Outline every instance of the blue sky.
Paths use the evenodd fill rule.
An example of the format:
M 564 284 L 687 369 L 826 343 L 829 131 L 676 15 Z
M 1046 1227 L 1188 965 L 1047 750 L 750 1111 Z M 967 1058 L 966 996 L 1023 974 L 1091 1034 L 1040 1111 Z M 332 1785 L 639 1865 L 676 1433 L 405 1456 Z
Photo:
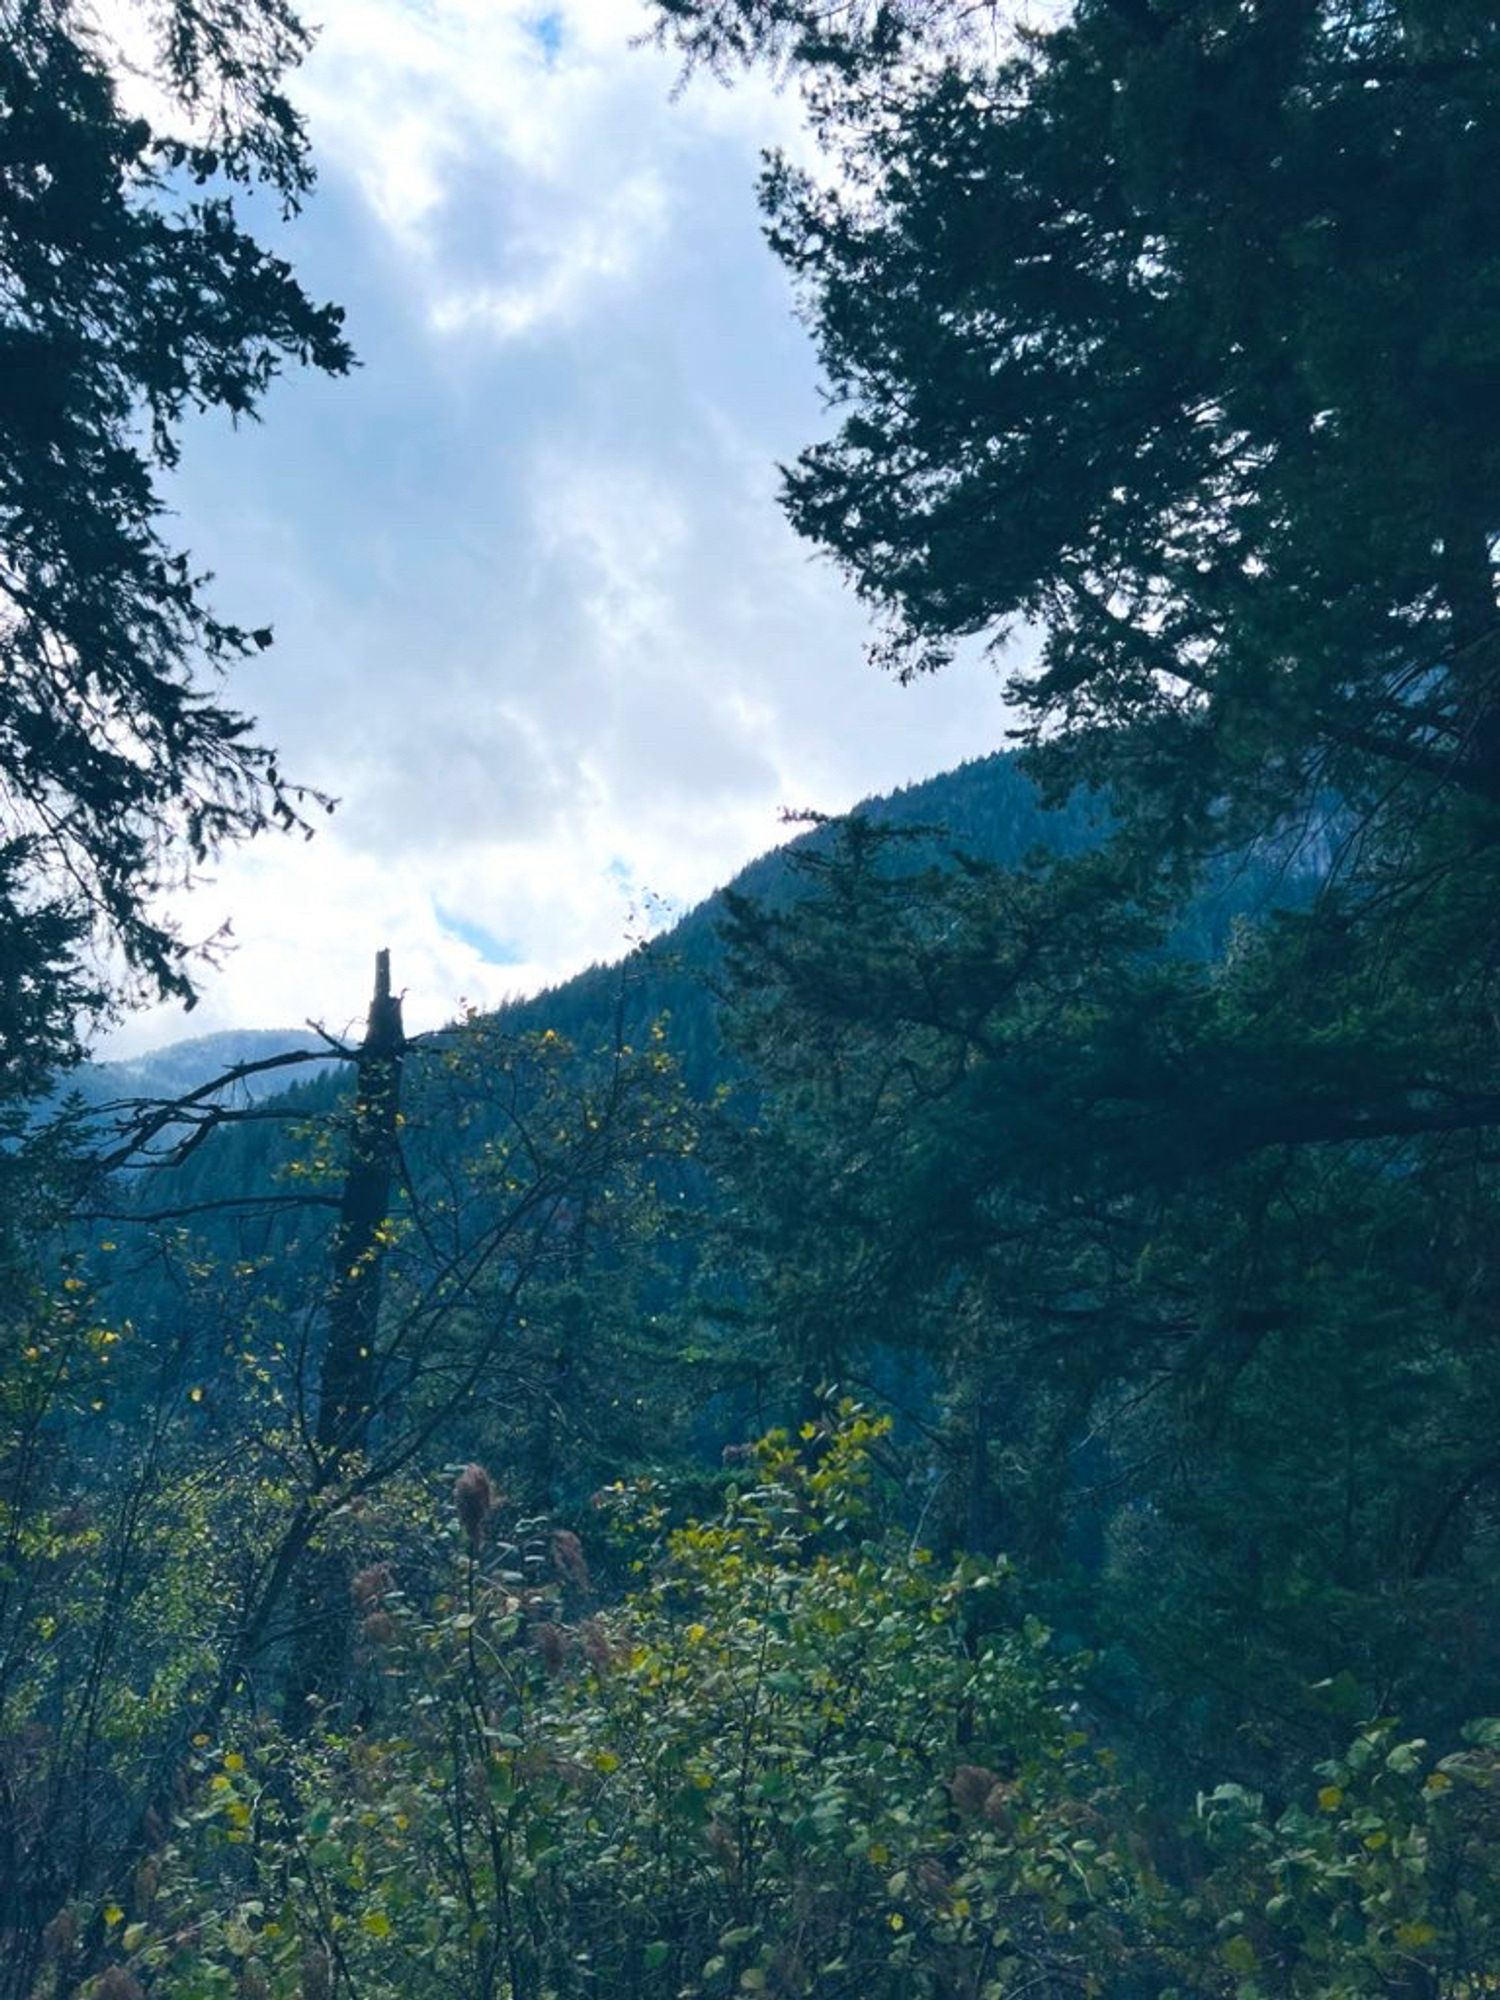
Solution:
M 644 18 L 627 0 L 512 6 L 500 0 L 328 0 L 319 47 L 299 82 L 323 178 L 286 244 L 310 289 L 345 303 L 362 367 L 349 382 L 288 378 L 253 427 L 205 423 L 192 436 L 171 495 L 181 539 L 216 575 L 215 600 L 228 615 L 276 626 L 277 646 L 231 683 L 293 774 L 340 796 L 314 842 L 268 838 L 224 860 L 178 907 L 196 937 L 230 922 L 237 948 L 206 978 L 198 1012 L 157 1009 L 129 1020 L 110 1045 L 122 1053 L 219 1026 L 348 1021 L 362 1010 L 374 948 L 388 943 L 416 1027 L 558 978 L 623 948 L 651 907 L 689 905 L 778 838 L 782 806 L 833 809 L 997 746 L 1006 728 L 997 674 L 977 660 L 912 690 L 888 684 L 863 660 L 864 618 L 831 567 L 789 533 L 776 505 L 776 468 L 824 426 L 814 359 L 782 273 L 761 241 L 753 188 L 763 145 L 802 146 L 795 96 L 755 80 L 728 92 L 705 79 L 673 99 L 671 59 L 630 45 Z

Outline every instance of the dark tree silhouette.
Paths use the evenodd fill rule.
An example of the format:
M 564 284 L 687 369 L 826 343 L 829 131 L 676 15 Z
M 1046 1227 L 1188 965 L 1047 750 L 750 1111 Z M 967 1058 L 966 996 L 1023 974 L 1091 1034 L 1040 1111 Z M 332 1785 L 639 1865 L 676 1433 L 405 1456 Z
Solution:
M 217 617 L 189 558 L 165 538 L 158 475 L 176 462 L 183 419 L 215 408 L 248 419 L 286 362 L 342 373 L 351 364 L 338 308 L 310 302 L 282 258 L 257 244 L 241 224 L 237 203 L 253 184 L 292 211 L 312 184 L 302 124 L 280 88 L 308 37 L 280 0 L 174 6 L 151 13 L 153 98 L 170 130 L 126 109 L 118 84 L 124 60 L 72 0 L 0 0 L 0 925 L 7 939 L 7 998 L 0 1085 L 17 1088 L 37 1062 L 67 1058 L 71 1041 L 59 991 L 102 1008 L 131 990 L 192 998 L 187 950 L 157 900 L 223 843 L 301 818 L 306 799 L 215 689 L 224 666 L 269 644 L 271 635 Z

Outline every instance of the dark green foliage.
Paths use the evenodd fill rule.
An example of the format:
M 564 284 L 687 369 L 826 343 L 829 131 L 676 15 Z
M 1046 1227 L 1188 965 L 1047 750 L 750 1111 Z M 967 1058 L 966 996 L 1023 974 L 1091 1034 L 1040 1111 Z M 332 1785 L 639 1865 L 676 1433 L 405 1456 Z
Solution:
M 1328 786 L 1364 807 L 1395 779 L 1426 777 L 1494 801 L 1491 537 L 1497 526 L 1500 235 L 1482 191 L 1495 168 L 1496 25 L 1488 8 L 1084 3 L 1002 61 L 888 66 L 833 93 L 828 116 L 856 171 L 827 193 L 780 167 L 766 187 L 774 240 L 804 281 L 831 386 L 849 412 L 836 438 L 805 453 L 788 480 L 792 519 L 836 552 L 863 593 L 892 614 L 895 656 L 907 672 L 935 663 L 958 634 L 993 632 L 1018 615 L 1046 621 L 1043 662 L 1014 686 L 1027 710 L 1095 748 L 1138 816 L 1201 843 L 1232 802 L 1277 819 Z
M 1500 962 L 1499 289 L 1493 10 L 1432 0 L 1082 0 L 1055 28 L 984 42 L 964 12 L 670 2 L 661 29 L 692 61 L 802 65 L 840 171 L 821 188 L 777 165 L 766 187 L 776 242 L 800 274 L 844 423 L 789 474 L 790 510 L 888 616 L 892 659 L 911 672 L 1019 616 L 1046 621 L 1045 651 L 1014 689 L 1054 813 L 999 759 L 810 834 L 636 958 L 412 1051 L 389 1217 L 364 1239 L 384 1278 L 340 1444 L 320 1424 L 315 1382 L 345 1276 L 322 1271 L 354 1116 L 329 1078 L 282 1102 L 193 1099 L 155 1129 L 179 1163 L 108 1192 L 110 1239 L 12 1287 L 0 1381 L 0 1885 L 10 1991 L 289 2000 L 438 1993 L 497 2000 L 592 1992 L 1243 2000 L 1467 2000 L 1493 1978 L 1498 1725 L 1500 1565 L 1496 969 Z M 312 1560 L 353 1575 L 317 1612 L 360 1644 L 283 1732 L 266 1719 L 298 1643 L 295 1579 Z M 647 1542 L 580 1541 L 585 1496 L 623 1467 L 599 1500 Z M 75 948 L 65 910 L 30 931 L 47 980 Z M 698 1519 L 674 1525 L 653 1460 L 698 1497 Z M 838 1401 L 837 1384 L 889 1403 L 894 1426 Z M 1063 1665 L 1037 1611 L 1085 1651 Z M 762 1408 L 792 1429 L 747 1445 Z M 91 1275 L 118 1259 L 114 1313 Z
M 78 963 L 85 925 L 58 902 L 34 906 L 27 890 L 28 843 L 18 839 L 0 846 L 0 963 L 6 970 L 0 989 L 0 1103 L 23 1104 L 43 1094 L 55 1065 L 70 1066 L 82 1058 L 78 1020 L 90 997 L 90 986 Z
M 787 474 L 788 511 L 886 619 L 885 658 L 912 674 L 1020 618 L 1043 626 L 1041 658 L 1012 678 L 1036 773 L 1059 796 L 1085 781 L 1106 786 L 1115 823 L 1107 855 L 1014 877 L 910 874 L 903 891 L 852 853 L 800 917 L 740 915 L 747 1063 L 775 1081 L 742 1172 L 748 1228 L 787 1328 L 845 1357 L 876 1336 L 940 1356 L 956 1429 L 995 1427 L 982 1452 L 966 1444 L 969 1486 L 1007 1474 L 1014 1528 L 1041 1498 L 1061 1517 L 1049 1562 L 1062 1586 L 1069 1549 L 1104 1575 L 1075 1613 L 1118 1642 L 1114 1696 L 1271 1768 L 1298 1731 L 1333 1728 L 1308 1685 L 1349 1667 L 1365 1704 L 1493 1702 L 1497 1390 L 1488 1339 L 1500 1083 L 1493 1028 L 1500 947 L 1500 622 L 1493 565 L 1500 528 L 1500 236 L 1492 203 L 1500 28 L 1484 6 L 1083 0 L 1046 29 L 964 39 L 962 16 L 845 18 L 843 55 L 791 39 L 781 10 L 690 10 L 708 50 L 802 64 L 837 172 L 819 179 L 774 163 L 764 188 L 773 241 L 800 280 L 841 423 Z M 1186 901 L 1234 853 L 1318 875 L 1318 892 L 1214 933 Z
M 351 362 L 337 309 L 310 303 L 282 259 L 260 247 L 240 224 L 235 188 L 257 182 L 290 209 L 312 181 L 300 124 L 280 88 L 306 37 L 281 0 L 171 7 L 152 13 L 153 77 L 179 130 L 156 129 L 121 106 L 104 34 L 71 0 L 7 0 L 0 10 L 0 738 L 6 866 L 0 888 L 16 994 L 33 1000 L 0 1049 L 0 1089 L 28 1090 L 36 1050 L 66 1060 L 71 1040 L 54 1019 L 59 1005 L 108 1001 L 107 984 L 82 972 L 84 935 L 121 954 L 132 989 L 191 996 L 184 946 L 156 908 L 158 893 L 226 841 L 300 818 L 303 801 L 242 717 L 217 702 L 211 682 L 223 666 L 270 643 L 269 632 L 228 624 L 212 611 L 189 559 L 164 540 L 156 475 L 176 462 L 184 419 L 214 409 L 247 419 L 287 361 L 341 373 Z
M 1132 901 L 1111 852 L 1028 870 L 902 868 L 899 842 L 856 827 L 840 853 L 816 860 L 812 898 L 774 916 L 740 905 L 732 931 L 741 1053 L 760 1090 L 752 1125 L 727 1146 L 730 1318 L 749 1320 L 786 1375 L 879 1383 L 934 1429 L 929 1531 L 963 1546 L 1021 1554 L 1061 1614 L 1106 1652 L 1103 1697 L 1134 1710 L 1139 1754 L 1158 1744 L 1262 1779 L 1295 1744 L 1324 1741 L 1347 1720 L 1312 1684 L 1350 1674 L 1368 1713 L 1401 1711 L 1442 1728 L 1500 1700 L 1493 1619 L 1500 1377 L 1484 1335 L 1496 1190 L 1483 1139 L 1441 1107 L 1392 1109 L 1369 1022 L 1346 1021 L 1350 986 L 1327 975 L 1322 1012 L 1286 976 L 1315 918 L 1287 912 L 1242 929 L 1217 964 L 1162 948 L 1163 909 Z M 1407 1044 L 1389 1036 L 1398 1081 Z

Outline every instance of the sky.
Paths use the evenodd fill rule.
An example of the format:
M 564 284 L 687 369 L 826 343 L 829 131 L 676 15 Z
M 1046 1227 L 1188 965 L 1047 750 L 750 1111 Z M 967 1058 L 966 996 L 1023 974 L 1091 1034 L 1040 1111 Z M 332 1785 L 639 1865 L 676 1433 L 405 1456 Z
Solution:
M 194 939 L 230 926 L 234 948 L 202 976 L 198 1009 L 153 1008 L 128 1018 L 100 1051 L 122 1056 L 215 1028 L 357 1021 L 368 999 L 374 950 L 389 945 L 412 1030 L 553 982 L 621 951 L 784 836 L 782 808 L 832 811 L 1000 746 L 1007 726 L 997 668 L 976 658 L 905 690 L 865 661 L 866 617 L 831 564 L 790 532 L 777 505 L 777 465 L 829 427 L 812 348 L 784 273 L 762 241 L 754 190 L 762 147 L 805 148 L 796 96 L 761 79 L 674 89 L 675 60 L 633 43 L 646 19 L 632 0 L 322 0 L 320 42 L 296 84 L 321 173 L 318 191 L 284 241 L 308 290 L 344 304 L 361 368 L 345 381 L 289 375 L 269 395 L 258 425 L 199 424 L 170 490 L 174 534 L 215 577 L 212 600 L 227 617 L 275 627 L 274 649 L 233 672 L 227 692 L 278 748 L 285 772 L 340 799 L 311 842 L 270 835 L 222 859 L 176 909 Z M 258 235 L 281 240 L 269 203 L 246 211 Z

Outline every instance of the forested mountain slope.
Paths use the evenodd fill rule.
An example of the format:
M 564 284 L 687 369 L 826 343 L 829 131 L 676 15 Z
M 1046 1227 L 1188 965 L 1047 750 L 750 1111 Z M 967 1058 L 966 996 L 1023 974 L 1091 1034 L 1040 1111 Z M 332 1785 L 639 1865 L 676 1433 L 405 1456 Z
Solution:
M 62 1092 L 75 1091 L 92 1107 L 127 1098 L 168 1098 L 189 1092 L 230 1070 L 287 1051 L 315 1051 L 320 1039 L 306 1028 L 262 1029 L 227 1030 L 174 1042 L 131 1058 L 118 1058 L 83 1064 L 65 1078 Z M 246 1078 L 244 1089 L 261 1096 L 285 1085 L 274 1071 Z
M 90 1110 L 92 1143 L 107 1152 L 153 1100 L 196 1091 L 243 1063 L 253 1070 L 208 1101 L 210 1130 L 200 1130 L 197 1108 L 185 1123 L 169 1123 L 159 1140 L 112 1176 L 103 1209 L 126 1228 L 133 1213 L 155 1218 L 175 1248 L 122 1258 L 110 1290 L 117 1309 L 139 1320 L 180 1315 L 183 1264 L 245 1269 L 269 1261 L 283 1284 L 296 1272 L 308 1284 L 322 1251 L 316 1213 L 295 1199 L 305 1184 L 299 1158 L 314 1145 L 324 1179 L 336 1168 L 339 1144 L 309 1138 L 348 1096 L 347 1065 L 332 1062 L 254 1072 L 253 1065 L 293 1051 L 317 1054 L 318 1038 L 307 1032 L 248 1031 L 174 1044 L 131 1065 L 106 1064 L 84 1069 L 76 1080 Z M 476 1050 L 509 1052 L 542 1036 L 581 1077 L 619 1046 L 661 1048 L 693 1100 L 703 1105 L 744 1068 L 723 1035 L 724 925 L 734 903 L 786 911 L 809 892 L 804 869 L 835 846 L 836 822 L 805 829 L 740 872 L 733 882 L 620 962 L 597 965 L 558 986 L 507 1004 L 468 1026 Z M 996 866 L 1017 863 L 1032 851 L 1078 852 L 1099 839 L 1102 815 L 1086 798 L 1049 812 L 1011 756 L 999 753 L 863 805 L 858 817 L 893 834 L 901 865 L 951 867 L 958 851 Z M 451 1080 L 447 1042 L 441 1033 L 407 1059 L 404 1147 L 411 1175 L 454 1174 L 494 1136 L 488 1081 L 466 1066 L 467 1089 Z M 1265 894 L 1270 878 L 1253 870 L 1254 893 Z M 1235 874 L 1234 897 L 1246 893 L 1250 878 Z M 232 1114 L 213 1124 L 213 1104 Z
M 720 934 L 730 898 L 740 898 L 778 909 L 799 894 L 798 859 L 828 847 L 831 828 L 813 825 L 746 866 L 721 890 L 693 908 L 621 963 L 598 964 L 555 987 L 503 1005 L 493 1013 L 496 1024 L 517 1033 L 550 1028 L 571 1040 L 589 1041 L 613 1030 L 623 991 L 626 1016 L 633 1029 L 664 1014 L 672 1048 L 700 1089 L 711 1088 L 723 1059 L 714 1028 L 713 981 L 724 954 Z M 860 804 L 854 813 L 875 826 L 901 831 L 906 858 L 959 854 L 1004 867 L 1019 863 L 1032 851 L 1075 854 L 1100 839 L 1109 819 L 1100 801 L 1081 793 L 1058 808 L 1046 807 L 1010 752 L 998 752 Z M 135 1059 L 84 1065 L 69 1080 L 91 1106 L 126 1097 L 167 1097 L 200 1086 L 233 1067 L 285 1051 L 317 1049 L 318 1037 L 306 1029 L 233 1031 L 177 1042 Z M 1296 894 L 1317 871 L 1318 853 L 1304 846 L 1289 861 L 1231 856 L 1223 862 L 1216 887 L 1202 894 L 1183 930 L 1187 949 L 1211 949 L 1237 912 Z M 240 1088 L 261 1097 L 278 1087 L 275 1073 L 248 1079 Z M 363 1004 L 362 996 L 350 995 L 351 1015 Z
M 857 811 L 875 823 L 922 832 L 934 850 L 947 846 L 1000 864 L 1017 861 L 1035 846 L 1070 851 L 1092 839 L 1099 814 L 1082 800 L 1060 812 L 1046 811 L 1009 753 L 997 753 L 862 804 Z M 707 1084 L 718 1060 L 712 1026 L 713 1003 L 708 978 L 723 956 L 718 932 L 726 911 L 724 890 L 694 907 L 633 955 L 625 985 L 632 1025 L 668 1013 L 673 1048 Z M 320 1037 L 306 1028 L 231 1030 L 171 1043 L 137 1057 L 84 1064 L 67 1077 L 66 1086 L 93 1108 L 121 1099 L 169 1098 L 198 1088 L 234 1068 L 290 1051 L 316 1052 Z M 549 1027 L 573 1041 L 611 1032 L 620 998 L 622 967 L 597 964 L 556 987 L 502 1005 L 493 1018 L 515 1032 Z M 826 832 L 810 827 L 749 864 L 728 884 L 728 893 L 778 905 L 796 893 L 795 856 L 827 842 Z M 249 1076 L 235 1088 L 256 1099 L 285 1087 L 285 1078 L 274 1071 Z M 357 1017 L 367 996 L 350 994 L 349 1013 Z M 320 1071 L 312 1065 L 293 1073 L 299 1084 Z M 287 995 L 287 1012 L 295 1013 L 296 997 Z
M 31 1100 L 73 1050 L 80 1012 L 186 984 L 182 940 L 155 920 L 160 893 L 224 843 L 308 806 L 202 676 L 260 640 L 209 619 L 193 567 L 161 544 L 157 490 L 191 404 L 251 409 L 283 360 L 347 361 L 337 328 L 198 186 L 268 177 L 293 206 L 309 172 L 279 79 L 303 40 L 282 3 L 168 5 L 156 70 L 183 139 L 122 117 L 85 8 L 55 0 L 0 39 L 4 131 L 22 164 L 0 241 L 18 350 L 57 396 L 0 403 L 8 622 L 0 892 L 0 1204 L 0 2000 L 1480 2000 L 1500 1964 L 1500 180 L 1500 20 L 1487 0 L 1077 0 L 1065 9 L 659 0 L 659 39 L 722 78 L 750 63 L 808 83 L 822 168 L 771 158 L 761 200 L 818 347 L 833 419 L 784 472 L 785 511 L 875 614 L 880 658 L 910 675 L 1029 620 L 1042 634 L 1006 687 L 1050 821 L 1016 766 L 990 759 L 808 836 L 623 964 L 408 1042 L 380 961 L 365 1039 L 332 1077 L 38 1122 Z M 88 954 L 113 938 L 134 984 Z

